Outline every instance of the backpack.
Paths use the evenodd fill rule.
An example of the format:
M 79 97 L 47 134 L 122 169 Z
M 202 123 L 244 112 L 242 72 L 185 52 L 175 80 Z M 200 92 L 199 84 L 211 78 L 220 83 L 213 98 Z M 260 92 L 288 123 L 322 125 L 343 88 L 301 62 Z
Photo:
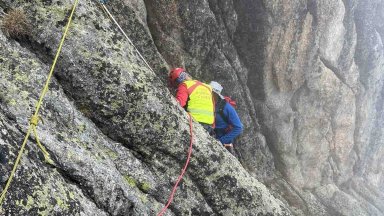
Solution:
M 236 101 L 232 100 L 230 97 L 226 96 L 224 96 L 224 100 L 234 107 L 236 110 L 237 106 Z
M 217 107 L 218 109 L 218 113 L 225 122 L 229 125 L 231 126 L 228 127 L 232 127 L 229 122 L 228 118 L 224 115 L 224 110 L 223 112 L 226 102 L 230 104 L 230 105 L 236 109 L 237 107 L 236 101 L 235 101 L 229 97 L 228 96 L 224 96 L 224 99 L 220 99 L 220 101 L 218 101 L 219 106 Z

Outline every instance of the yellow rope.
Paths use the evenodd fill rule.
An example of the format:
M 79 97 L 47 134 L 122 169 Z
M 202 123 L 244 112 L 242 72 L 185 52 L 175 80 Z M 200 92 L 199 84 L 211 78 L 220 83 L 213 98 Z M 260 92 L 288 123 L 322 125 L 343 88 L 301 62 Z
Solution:
M 32 127 L 30 126 L 25 137 L 22 145 L 16 160 L 12 170 L 9 178 L 4 189 L 1 194 L 0 201 L 0 206 L 1 206 L 5 197 L 7 191 L 13 178 L 13 176 L 16 170 L 17 166 L 18 165 L 21 158 L 22 153 L 24 149 L 29 136 L 31 131 Z
M 51 78 L 53 74 L 54 69 L 56 64 L 66 37 L 67 33 L 69 29 L 70 24 L 72 20 L 73 15 L 78 3 L 78 0 L 75 0 L 70 16 L 63 35 L 57 52 L 50 70 L 49 74 L 42 92 L 38 103 L 36 107 L 36 110 L 34 116 L 39 116 L 37 115 L 41 106 L 43 99 L 45 95 L 48 90 L 49 83 Z
M 36 128 L 37 127 L 33 125 L 32 127 L 36 141 L 39 147 L 43 153 L 45 160 L 45 162 L 51 164 L 51 165 L 55 165 L 55 163 L 50 159 L 50 155 L 49 154 L 43 145 L 41 144 L 39 139 L 38 136 Z
M 36 128 L 40 119 L 40 117 L 35 115 L 34 114 L 31 118 L 30 122 L 30 126 L 32 126 L 32 129 L 37 143 L 43 153 L 45 158 L 45 162 L 49 163 L 50 164 L 54 165 L 54 162 L 50 159 L 50 155 L 49 154 L 45 148 L 40 142 L 39 138 L 38 137 L 37 130 Z
M 28 139 L 32 129 L 33 131 L 38 145 L 42 151 L 47 162 L 53 164 L 53 161 L 49 158 L 49 154 L 46 150 L 42 145 L 39 140 L 36 129 L 37 123 L 38 125 L 39 118 L 38 114 L 43 100 L 48 90 L 49 84 L 56 64 L 66 37 L 71 21 L 79 0 L 75 0 L 74 4 L 63 35 L 55 57 L 52 65 L 47 79 L 44 87 L 42 91 L 38 102 L 36 106 L 36 109 L 34 114 L 31 118 L 28 130 L 21 147 L 10 175 L 8 180 L 1 194 L 0 199 L 0 207 L 1 207 L 5 198 L 6 193 L 9 188 L 14 175 L 21 158 L 23 152 Z

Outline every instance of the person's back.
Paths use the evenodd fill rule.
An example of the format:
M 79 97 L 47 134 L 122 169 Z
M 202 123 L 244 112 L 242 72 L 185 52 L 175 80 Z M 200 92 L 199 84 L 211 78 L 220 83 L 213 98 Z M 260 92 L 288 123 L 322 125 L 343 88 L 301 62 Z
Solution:
M 200 123 L 210 126 L 214 123 L 214 105 L 212 93 L 212 88 L 206 84 L 196 80 L 192 80 L 183 68 L 174 68 L 170 73 L 169 77 L 170 81 L 173 86 L 177 86 L 176 98 L 181 106 L 185 108 L 187 112 L 189 112 L 194 119 Z
M 234 139 L 242 133 L 243 127 L 243 126 L 237 113 L 235 109 L 226 100 L 219 98 L 218 98 L 216 103 L 215 112 L 215 128 L 216 138 L 223 144 L 229 144 L 233 143 Z
M 243 126 L 239 117 L 236 111 L 232 105 L 225 100 L 221 93 L 223 87 L 218 83 L 213 80 L 210 84 L 213 90 L 214 94 L 214 98 L 216 102 L 215 105 L 215 130 L 216 138 L 234 155 L 233 148 L 233 142 L 235 138 L 241 134 L 243 130 Z
M 181 84 L 186 86 L 189 97 L 185 108 L 194 118 L 198 122 L 210 125 L 214 124 L 214 104 L 212 94 L 212 88 L 208 85 L 199 81 L 195 80 L 187 80 Z

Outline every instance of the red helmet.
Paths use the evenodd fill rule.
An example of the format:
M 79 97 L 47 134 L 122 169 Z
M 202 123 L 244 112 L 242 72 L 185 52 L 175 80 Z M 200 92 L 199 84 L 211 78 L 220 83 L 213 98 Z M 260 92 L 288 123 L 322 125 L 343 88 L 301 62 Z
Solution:
M 175 68 L 171 70 L 169 74 L 169 80 L 171 83 L 175 83 L 177 78 L 179 77 L 180 73 L 181 73 L 186 70 L 183 68 Z

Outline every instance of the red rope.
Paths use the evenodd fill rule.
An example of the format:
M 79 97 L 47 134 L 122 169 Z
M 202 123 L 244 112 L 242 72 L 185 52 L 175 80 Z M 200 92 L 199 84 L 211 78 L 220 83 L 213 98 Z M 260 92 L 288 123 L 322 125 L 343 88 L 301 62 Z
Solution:
M 189 147 L 187 160 L 182 171 L 177 180 L 174 186 L 170 195 L 167 203 L 165 206 L 157 216 L 162 216 L 165 212 L 171 203 L 172 201 L 178 185 L 180 181 L 181 181 L 189 163 L 192 152 L 193 140 L 192 122 L 192 118 L 190 114 L 188 112 L 189 117 L 190 133 L 190 147 Z

